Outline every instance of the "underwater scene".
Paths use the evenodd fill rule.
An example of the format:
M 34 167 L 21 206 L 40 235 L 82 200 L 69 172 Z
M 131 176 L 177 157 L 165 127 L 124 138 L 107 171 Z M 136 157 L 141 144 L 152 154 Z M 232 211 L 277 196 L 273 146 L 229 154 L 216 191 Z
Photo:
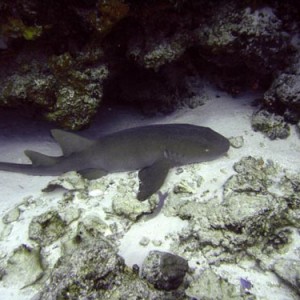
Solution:
M 296 1 L 244 0 L 214 1 L 192 0 L 100 0 L 78 1 L 0 0 L 0 300 L 53 300 L 58 299 L 111 300 L 229 300 L 233 299 L 262 300 L 300 300 L 300 4 Z

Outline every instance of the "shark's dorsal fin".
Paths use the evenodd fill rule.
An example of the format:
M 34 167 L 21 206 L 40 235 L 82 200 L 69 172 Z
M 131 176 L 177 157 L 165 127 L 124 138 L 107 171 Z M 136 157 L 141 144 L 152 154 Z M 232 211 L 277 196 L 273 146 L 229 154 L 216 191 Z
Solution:
M 33 166 L 37 167 L 38 166 L 49 166 L 53 165 L 57 163 L 57 157 L 53 157 L 42 154 L 41 153 L 29 150 L 25 150 L 24 152 L 27 157 L 31 160 Z
M 80 136 L 76 134 L 57 129 L 54 129 L 50 131 L 52 135 L 55 140 L 60 146 L 62 150 L 64 156 L 68 156 L 73 153 L 82 151 L 84 149 L 88 147 L 94 143 L 94 141 L 88 139 Z

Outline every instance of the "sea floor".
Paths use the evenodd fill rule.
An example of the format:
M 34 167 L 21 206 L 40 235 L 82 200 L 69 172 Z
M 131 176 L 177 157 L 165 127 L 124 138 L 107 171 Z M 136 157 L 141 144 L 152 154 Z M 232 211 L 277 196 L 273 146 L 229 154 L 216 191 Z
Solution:
M 251 114 L 258 109 L 251 104 L 259 95 L 250 93 L 234 98 L 225 93 L 207 87 L 207 102 L 202 106 L 192 109 L 185 107 L 167 116 L 158 116 L 154 118 L 148 118 L 133 110 L 120 107 L 106 107 L 101 110 L 91 127 L 79 133 L 87 137 L 96 138 L 102 134 L 140 125 L 170 123 L 187 123 L 209 127 L 227 137 L 243 137 L 243 146 L 239 148 L 231 147 L 227 155 L 216 160 L 193 166 L 183 166 L 180 174 L 174 169 L 170 173 L 161 191 L 172 194 L 173 186 L 181 182 L 191 182 L 191 174 L 198 174 L 202 181 L 200 187 L 181 196 L 184 201 L 191 197 L 198 198 L 204 203 L 214 198 L 222 202 L 224 182 L 235 173 L 233 165 L 245 156 L 261 157 L 265 161 L 271 160 L 290 173 L 300 173 L 300 139 L 295 127 L 291 126 L 291 134 L 287 139 L 271 141 L 259 132 L 254 132 L 251 127 Z M 167 197 L 165 206 L 158 215 L 148 220 L 140 220 L 125 226 L 120 216 L 114 216 L 112 205 L 114 194 L 119 192 L 113 186 L 136 179 L 136 174 L 119 173 L 109 175 L 105 180 L 112 182 L 112 187 L 104 192 L 96 188 L 90 194 L 93 199 L 87 203 L 74 201 L 72 208 L 84 210 L 87 215 L 95 211 L 97 206 L 100 214 L 104 218 L 109 213 L 108 224 L 117 223 L 122 233 L 118 242 L 119 252 L 129 267 L 135 264 L 140 266 L 150 250 L 170 251 L 176 254 L 176 234 L 188 226 L 188 220 L 183 220 L 171 213 L 171 196 Z M 58 208 L 63 191 L 44 194 L 41 190 L 56 177 L 34 177 L 0 171 L 0 215 L 2 219 L 16 207 L 21 207 L 21 215 L 8 224 L 0 223 L 0 260 L 4 263 L 21 244 L 32 245 L 33 241 L 28 239 L 28 227 L 32 218 L 48 210 Z M 0 160 L 21 163 L 30 163 L 23 153 L 24 149 L 30 149 L 51 155 L 60 155 L 60 149 L 50 136 L 51 125 L 38 121 L 18 116 L 16 112 L 1 112 L 0 135 Z M 284 284 L 275 273 L 258 268 L 256 263 L 248 257 L 238 263 L 230 262 L 210 265 L 204 261 L 202 265 L 196 257 L 187 257 L 191 268 L 200 274 L 207 267 L 238 288 L 241 284 L 241 278 L 251 282 L 250 293 L 261 299 L 297 299 L 298 295 L 288 284 Z M 30 299 L 38 292 L 33 288 L 22 288 L 27 282 L 22 280 L 26 274 L 26 267 L 19 274 L 4 276 L 0 283 L 0 299 Z M 284 252 L 285 259 L 289 254 L 294 260 L 296 252 L 300 261 L 300 236 L 296 229 L 290 250 Z M 19 205 L 25 201 L 32 203 L 25 208 Z M 54 263 L 59 254 L 47 258 Z M 101 198 L 102 202 L 96 203 Z M 136 191 L 135 185 L 132 191 Z M 189 293 L 195 293 L 195 289 Z

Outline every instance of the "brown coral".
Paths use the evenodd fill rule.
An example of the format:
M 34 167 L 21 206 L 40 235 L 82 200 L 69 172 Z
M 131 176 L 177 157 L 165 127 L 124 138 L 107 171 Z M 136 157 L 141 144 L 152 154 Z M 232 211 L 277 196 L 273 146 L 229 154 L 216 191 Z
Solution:
M 21 20 L 23 19 L 17 18 L 9 17 L 7 21 L 8 22 L 4 24 L 3 23 L 1 32 L 4 36 L 13 37 L 21 37 L 25 39 L 26 40 L 34 40 L 41 36 L 41 35 L 43 31 L 43 27 L 38 25 L 34 26 L 28 26 Z
M 110 1 L 98 1 L 96 11 L 92 13 L 90 17 L 90 21 L 92 25 L 97 31 L 99 33 L 103 36 L 110 32 L 114 25 L 117 23 L 127 15 L 129 11 L 129 5 L 119 0 L 112 0 Z

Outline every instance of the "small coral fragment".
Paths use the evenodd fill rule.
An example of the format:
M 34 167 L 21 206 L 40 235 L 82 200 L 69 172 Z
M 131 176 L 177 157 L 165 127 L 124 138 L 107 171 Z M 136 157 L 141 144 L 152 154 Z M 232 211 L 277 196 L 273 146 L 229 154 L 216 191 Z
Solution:
M 284 120 L 284 118 L 278 115 L 276 115 L 265 110 L 261 110 L 254 114 L 252 118 L 252 126 L 255 131 L 260 131 L 272 140 L 277 139 L 284 139 L 288 137 L 290 133 L 290 129 L 288 125 Z
M 66 230 L 66 222 L 62 219 L 57 211 L 50 211 L 38 216 L 33 218 L 29 226 L 29 238 L 35 241 L 39 244 L 43 246 L 49 245 L 54 242 L 64 234 Z
M 12 254 L 9 258 L 7 262 L 5 269 L 6 274 L 4 278 L 5 282 L 9 282 L 14 285 L 22 282 L 23 286 L 24 287 L 34 283 L 42 276 L 43 272 L 43 266 L 41 265 L 40 248 L 32 248 L 26 245 L 22 245 L 14 250 Z

